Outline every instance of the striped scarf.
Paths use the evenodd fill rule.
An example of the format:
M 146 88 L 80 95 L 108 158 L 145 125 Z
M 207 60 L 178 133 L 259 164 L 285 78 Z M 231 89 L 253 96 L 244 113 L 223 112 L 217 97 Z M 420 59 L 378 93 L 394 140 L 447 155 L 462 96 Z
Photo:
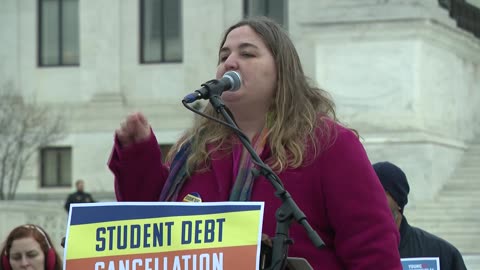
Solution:
M 254 166 L 250 155 L 243 146 L 242 144 L 235 144 L 232 150 L 234 175 L 236 174 L 234 185 L 230 194 L 229 201 L 248 201 L 250 198 L 255 176 L 252 170 Z M 183 185 L 188 180 L 187 162 L 186 162 L 191 150 L 191 143 L 187 141 L 180 149 L 175 156 L 170 167 L 170 172 L 160 196 L 159 201 L 177 201 L 179 193 Z M 252 141 L 252 147 L 259 156 L 264 148 L 267 141 L 268 129 L 264 128 L 261 133 L 254 137 Z

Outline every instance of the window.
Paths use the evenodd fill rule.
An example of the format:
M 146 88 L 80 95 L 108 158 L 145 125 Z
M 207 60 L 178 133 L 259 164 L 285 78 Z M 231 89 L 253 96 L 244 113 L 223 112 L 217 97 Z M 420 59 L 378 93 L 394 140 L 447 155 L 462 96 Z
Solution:
M 71 147 L 50 147 L 41 149 L 41 187 L 71 187 L 72 171 L 72 152 Z
M 244 0 L 244 17 L 255 16 L 265 16 L 270 18 L 274 20 L 285 27 L 287 26 L 287 0 Z
M 40 66 L 58 66 L 79 65 L 79 27 L 78 0 L 38 0 L 39 39 L 38 52 L 39 57 L 38 61 Z
M 181 18 L 181 0 L 140 0 L 140 63 L 147 63 L 170 62 L 181 62 L 183 54 Z

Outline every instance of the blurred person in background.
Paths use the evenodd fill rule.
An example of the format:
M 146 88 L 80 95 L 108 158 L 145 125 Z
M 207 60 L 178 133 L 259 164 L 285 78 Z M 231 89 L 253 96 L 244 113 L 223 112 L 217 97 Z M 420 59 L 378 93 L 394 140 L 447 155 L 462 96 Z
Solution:
M 66 200 L 64 207 L 67 212 L 68 213 L 70 209 L 70 204 L 75 203 L 90 203 L 95 202 L 95 201 L 91 195 L 91 194 L 84 191 L 85 185 L 84 180 L 79 179 L 81 180 L 77 180 L 75 184 L 76 188 L 76 192 L 69 194 Z
M 373 164 L 374 169 L 385 190 L 386 196 L 395 222 L 400 233 L 401 239 L 399 249 L 401 258 L 408 258 L 431 257 L 439 258 L 440 266 L 440 270 L 466 270 L 463 258 L 458 249 L 448 242 L 422 229 L 409 225 L 404 214 L 404 208 L 408 202 L 408 196 L 410 189 L 405 173 L 396 165 L 387 161 Z

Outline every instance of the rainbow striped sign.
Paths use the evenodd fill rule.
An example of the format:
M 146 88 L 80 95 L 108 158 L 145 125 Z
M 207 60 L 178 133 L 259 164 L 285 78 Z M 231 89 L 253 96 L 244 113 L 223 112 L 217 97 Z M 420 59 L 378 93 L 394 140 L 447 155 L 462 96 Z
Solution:
M 64 254 L 64 270 L 163 270 L 258 269 L 264 206 L 263 202 L 227 202 L 205 203 L 165 202 L 118 202 L 113 203 L 96 203 L 72 204 L 69 217 Z

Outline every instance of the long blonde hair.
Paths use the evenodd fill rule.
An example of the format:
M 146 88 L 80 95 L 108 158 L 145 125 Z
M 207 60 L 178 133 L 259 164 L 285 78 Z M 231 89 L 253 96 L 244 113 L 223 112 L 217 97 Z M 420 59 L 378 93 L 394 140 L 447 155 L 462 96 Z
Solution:
M 277 70 L 277 87 L 274 98 L 268 112 L 267 123 L 269 129 L 268 138 L 268 144 L 271 149 L 271 157 L 265 162 L 274 170 L 278 172 L 288 168 L 297 168 L 305 162 L 305 151 L 308 145 L 313 145 L 315 154 L 325 145 L 317 145 L 315 138 L 315 131 L 318 126 L 324 136 L 330 136 L 329 126 L 325 122 L 325 117 L 336 121 L 334 104 L 326 91 L 310 85 L 305 75 L 297 52 L 290 38 L 280 25 L 265 17 L 256 17 L 244 19 L 227 29 L 220 45 L 220 49 L 225 42 L 228 35 L 233 29 L 243 26 L 249 26 L 258 34 L 269 49 L 274 59 Z M 201 118 L 190 128 L 172 148 L 166 159 L 171 161 L 179 149 L 185 142 L 190 141 L 191 145 L 191 153 L 187 160 L 187 165 L 190 171 L 206 169 L 212 152 L 220 151 L 226 154 L 230 153 L 233 133 L 229 128 L 205 118 Z M 213 117 L 222 117 L 208 104 L 203 112 Z M 207 145 L 211 146 L 207 150 Z M 326 142 L 330 140 L 321 140 Z

